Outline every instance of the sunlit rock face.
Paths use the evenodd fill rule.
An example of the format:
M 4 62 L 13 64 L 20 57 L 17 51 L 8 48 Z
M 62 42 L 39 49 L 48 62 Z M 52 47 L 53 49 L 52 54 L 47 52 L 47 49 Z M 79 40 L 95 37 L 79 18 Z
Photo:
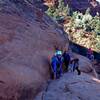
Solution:
M 36 8 L 30 3 L 26 0 L 0 0 L 0 100 L 33 100 L 33 99 L 37 93 L 41 90 L 42 86 L 46 81 L 49 77 L 49 62 L 50 58 L 53 54 L 54 50 L 54 45 L 56 44 L 64 46 L 69 43 L 66 41 L 61 31 L 55 23 L 47 16 L 42 12 Z
M 68 73 L 64 75 L 62 75 L 64 76 L 59 79 L 52 82 L 52 80 L 48 85 L 48 86 L 45 91 L 41 92 L 36 98 L 35 100 L 41 100 L 42 97 L 43 99 L 44 100 L 67 100 L 65 99 L 72 100 L 99 100 L 100 98 L 100 80 L 97 79 L 86 74 L 82 73 L 81 75 L 77 75 L 74 73 Z
M 46 81 L 49 77 L 50 58 L 54 53 L 54 48 L 55 44 L 61 46 L 61 48 L 69 46 L 68 45 L 68 39 L 65 40 L 65 36 L 64 38 L 63 33 L 58 27 L 51 19 L 29 2 L 28 1 L 30 0 L 0 0 L 0 100 L 33 100 L 37 93 L 41 91 L 42 86 Z

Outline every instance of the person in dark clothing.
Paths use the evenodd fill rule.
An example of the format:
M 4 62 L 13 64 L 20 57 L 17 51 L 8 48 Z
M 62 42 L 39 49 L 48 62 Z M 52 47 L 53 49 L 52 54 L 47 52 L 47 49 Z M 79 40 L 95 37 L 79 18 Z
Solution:
M 64 61 L 64 65 L 65 63 L 66 69 L 64 70 L 68 71 L 68 67 L 70 62 L 70 56 L 68 52 L 66 51 L 64 51 L 63 55 Z
M 81 73 L 81 71 L 79 69 L 79 59 L 77 58 L 73 60 L 73 73 L 76 69 L 78 73 L 79 76 Z
M 62 74 L 63 73 L 62 69 L 63 59 L 62 55 L 56 55 L 57 59 L 57 78 L 59 78 Z
M 55 80 L 56 79 L 59 78 L 62 74 L 62 66 L 63 62 L 62 51 L 57 49 L 54 55 L 51 60 L 51 65 L 52 71 L 54 75 Z
M 56 56 L 53 56 L 51 59 L 51 68 L 54 80 L 55 79 L 57 78 L 57 69 L 56 71 L 57 67 L 57 60 Z
M 73 72 L 73 67 L 74 63 L 73 65 L 73 60 L 71 60 L 68 67 L 68 71 Z

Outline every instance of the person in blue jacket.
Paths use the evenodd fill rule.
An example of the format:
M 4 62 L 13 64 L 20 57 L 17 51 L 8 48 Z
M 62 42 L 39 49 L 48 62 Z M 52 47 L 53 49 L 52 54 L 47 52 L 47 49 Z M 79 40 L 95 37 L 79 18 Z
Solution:
M 54 77 L 55 79 L 59 78 L 62 74 L 62 64 L 63 64 L 62 51 L 58 49 L 57 49 L 54 55 L 51 60 L 51 65 L 53 73 L 54 73 Z

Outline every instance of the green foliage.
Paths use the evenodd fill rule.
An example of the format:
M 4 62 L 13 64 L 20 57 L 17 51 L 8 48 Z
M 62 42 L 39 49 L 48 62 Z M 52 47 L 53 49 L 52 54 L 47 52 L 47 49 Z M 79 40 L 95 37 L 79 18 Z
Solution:
M 55 20 L 61 18 L 59 17 L 64 17 L 68 15 L 69 15 L 70 11 L 70 9 L 68 5 L 66 7 L 64 4 L 64 0 L 59 0 L 59 2 L 58 0 L 59 4 L 57 8 L 56 8 L 53 6 L 48 9 L 46 13 L 50 16 L 55 19 Z
M 100 33 L 100 17 L 98 15 L 96 16 L 91 20 L 90 24 L 91 28 L 93 28 L 96 33 Z
M 65 6 L 64 5 L 64 1 L 62 0 L 58 0 L 59 3 L 58 8 L 61 13 L 63 11 Z
M 78 36 L 79 34 L 80 42 L 82 38 L 83 39 L 87 37 L 88 38 L 90 42 L 89 45 L 91 44 L 94 49 L 100 52 L 100 36 L 97 34 L 100 33 L 100 18 L 98 12 L 97 15 L 94 17 L 93 18 L 90 14 L 90 8 L 88 8 L 85 13 L 86 14 L 83 14 L 77 11 L 75 13 L 74 11 L 71 17 L 70 15 L 70 19 L 69 23 L 65 23 L 68 24 L 63 28 L 66 28 L 67 31 L 67 29 L 70 30 L 68 29 L 72 30 L 71 34 L 69 35 L 73 34 L 73 37 L 75 33 L 75 36 Z M 67 18 L 69 17 L 70 13 L 70 9 L 68 5 L 66 7 L 64 4 L 64 0 L 58 0 L 59 4 L 58 7 L 50 7 L 47 12 L 47 14 L 57 21 L 62 20 L 66 17 Z M 77 43 L 77 40 L 74 37 L 73 39 L 72 41 L 73 41 Z M 78 33 L 77 33 L 73 30 L 77 30 L 76 31 L 78 30 Z M 75 39 L 75 41 L 74 40 Z
M 97 51 L 100 52 L 100 42 L 97 42 L 96 45 Z
M 46 12 L 49 16 L 54 17 L 54 15 L 52 14 L 54 14 L 56 10 L 55 7 L 53 7 L 53 6 L 49 8 Z
M 100 36 L 99 34 L 96 38 L 96 48 L 100 53 Z
M 54 19 L 59 19 L 60 18 L 58 9 L 56 9 L 56 10 L 53 14 Z
M 69 15 L 70 11 L 70 9 L 68 5 L 66 7 L 64 4 L 64 0 L 59 0 L 58 3 L 59 1 L 58 9 L 61 15 L 62 14 L 64 16 Z
M 95 26 L 95 31 L 96 33 L 100 33 L 100 18 L 97 18 L 97 20 L 95 20 L 96 25 Z
M 80 13 L 76 12 L 74 12 L 72 17 L 74 21 L 74 28 L 82 28 L 83 26 L 82 17 L 84 16 Z
M 81 43 L 81 40 L 84 41 L 87 39 L 87 41 L 91 41 L 87 44 L 88 43 L 84 43 L 84 47 L 85 45 L 90 47 L 91 46 L 95 51 L 100 52 L 100 16 L 98 14 L 94 17 L 91 16 L 89 12 L 91 11 L 88 9 L 87 10 L 85 14 L 82 14 L 82 13 L 75 11 L 77 12 L 73 12 L 71 24 L 70 22 L 70 26 L 71 25 L 70 29 L 72 30 L 73 29 L 77 31 L 73 31 L 70 35 L 74 36 L 73 37 L 73 40 L 71 41 L 78 43 L 78 42 Z M 77 39 L 75 38 L 78 37 Z M 78 30 L 78 34 L 77 32 Z
M 91 26 L 92 21 L 93 17 L 89 14 L 89 9 L 87 9 L 86 13 L 83 15 L 82 13 L 75 11 L 77 12 L 73 12 L 72 18 L 74 21 L 75 26 L 74 24 L 75 28 L 83 28 L 84 30 L 88 30 L 92 31 L 90 30 L 94 27 L 91 27 L 94 25 Z M 93 23 L 94 23 L 94 22 L 93 21 Z
M 74 12 L 73 13 L 72 18 L 75 19 L 76 19 L 76 18 L 78 14 L 78 12 L 76 11 Z
M 67 6 L 63 8 L 63 13 L 67 14 L 66 15 L 66 16 L 69 15 L 70 15 L 70 9 L 68 5 Z

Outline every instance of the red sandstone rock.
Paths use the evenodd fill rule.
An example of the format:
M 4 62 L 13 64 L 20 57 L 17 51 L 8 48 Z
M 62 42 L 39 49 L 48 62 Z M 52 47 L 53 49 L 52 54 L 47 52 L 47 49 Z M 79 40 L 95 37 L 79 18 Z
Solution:
M 60 45 L 65 45 L 65 41 L 63 36 L 59 34 L 60 33 L 56 30 L 59 30 L 54 22 L 42 12 L 38 12 L 39 10 L 27 2 L 22 1 L 18 0 L 15 3 L 15 0 L 12 1 L 6 0 L 2 1 L 0 1 L 0 100 L 33 100 L 34 96 L 41 90 L 43 83 L 45 83 L 49 76 L 49 60 L 48 58 L 53 55 L 54 49 L 54 43 L 56 43 Z M 41 19 L 41 22 L 39 18 L 42 16 L 36 16 L 40 14 L 44 14 Z

